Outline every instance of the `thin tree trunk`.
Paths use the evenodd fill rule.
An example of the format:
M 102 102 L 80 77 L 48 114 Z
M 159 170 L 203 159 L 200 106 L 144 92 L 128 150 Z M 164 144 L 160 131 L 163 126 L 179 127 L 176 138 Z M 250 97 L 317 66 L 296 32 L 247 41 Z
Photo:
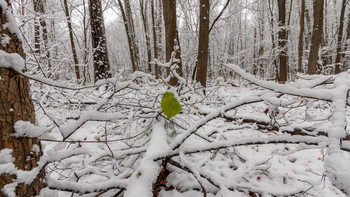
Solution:
M 102 9 L 102 4 L 101 0 L 89 0 L 90 15 L 91 31 L 91 35 L 93 55 L 94 75 L 94 80 L 95 82 L 101 79 L 105 79 L 111 77 L 110 69 L 110 65 L 108 56 L 108 52 L 105 33 L 104 23 Z
M 317 74 L 317 62 L 320 45 L 321 41 L 322 41 L 323 21 L 323 12 L 324 0 L 314 0 L 314 5 L 313 3 L 314 11 L 313 16 L 314 20 L 312 36 L 311 41 L 310 51 L 308 65 L 308 74 L 312 75 L 313 74 Z
M 147 58 L 147 70 L 150 74 L 152 70 L 150 62 L 151 62 L 151 50 L 150 35 L 148 29 L 148 25 L 147 8 L 147 0 L 144 3 L 144 0 L 139 0 L 140 2 L 140 7 L 143 24 L 144 28 L 146 41 Z M 154 0 L 150 0 L 152 1 Z
M 157 42 L 157 37 L 156 28 L 155 19 L 154 4 L 154 0 L 151 0 L 151 10 L 152 24 L 153 40 L 153 45 L 154 59 L 158 59 L 158 55 Z M 154 71 L 155 71 L 154 73 L 157 79 L 159 77 L 158 74 L 158 65 L 156 64 L 154 64 Z
M 302 71 L 303 52 L 303 48 L 304 30 L 305 12 L 305 0 L 301 0 L 300 17 L 300 30 L 299 34 L 298 51 L 298 72 L 301 73 Z
M 75 68 L 76 78 L 78 82 L 80 79 L 79 62 L 77 56 L 77 54 L 74 41 L 72 25 L 71 24 L 71 17 L 70 17 L 68 5 L 67 0 L 64 0 L 65 16 L 66 14 L 68 28 L 69 32 L 70 40 L 72 51 L 73 60 L 75 65 Z
M 199 18 L 200 25 L 199 23 L 199 37 L 198 52 L 197 61 L 198 63 L 196 75 L 196 80 L 200 82 L 200 84 L 204 87 L 206 87 L 207 73 L 208 62 L 208 58 L 209 34 L 209 21 L 210 4 L 209 0 L 200 0 L 199 9 L 200 13 Z
M 286 23 L 285 18 L 286 14 L 286 10 L 285 6 L 286 2 L 285 0 L 278 0 L 279 21 L 278 42 L 280 52 L 279 56 L 280 62 L 280 69 L 279 82 L 281 83 L 285 83 L 287 80 L 287 56 L 286 52 L 287 36 Z
M 136 45 L 134 43 L 135 41 L 132 36 L 133 32 L 131 32 L 130 25 L 127 23 L 129 23 L 128 18 L 126 12 L 126 10 L 121 2 L 121 0 L 118 0 L 119 7 L 120 7 L 124 24 L 125 29 L 126 31 L 128 42 L 129 47 L 130 59 L 132 66 L 132 71 L 134 72 L 138 70 L 139 70 L 138 65 L 138 61 L 135 49 Z
M 343 34 L 344 18 L 346 6 L 346 0 L 343 0 L 342 2 L 342 6 L 340 16 L 339 29 L 338 33 L 337 52 L 335 66 L 335 74 L 339 74 L 341 70 L 342 62 L 341 57 L 342 39 Z
M 35 113 L 30 94 L 29 83 L 28 78 L 22 77 L 13 70 L 8 68 L 0 68 L 0 147 L 0 151 L 4 151 L 8 150 L 14 159 L 13 163 L 18 170 L 29 171 L 38 166 L 36 165 L 42 155 L 41 144 L 37 139 L 27 138 L 17 138 L 11 135 L 15 133 L 14 128 L 14 123 L 20 120 L 25 121 L 29 121 L 34 124 L 35 122 Z M 10 41 L 6 46 L 0 45 L 0 50 L 1 50 L 7 53 L 18 53 L 23 59 L 25 56 L 22 47 L 22 45 L 16 34 L 5 29 L 0 28 L 0 35 L 6 35 L 10 37 Z M 3 5 L 0 10 L 0 27 L 9 22 L 10 24 L 15 26 L 14 21 L 8 21 L 8 17 L 12 9 L 8 0 L 5 0 L 7 8 Z M 4 188 L 5 185 L 15 183 L 16 179 L 15 175 L 5 174 L 0 174 L 0 188 Z M 45 185 L 37 178 L 32 188 L 28 188 L 28 195 L 32 196 L 36 196 Z M 17 196 L 26 196 L 27 188 L 25 184 L 21 183 L 16 185 L 14 191 Z M 0 190 L 0 196 L 7 196 L 4 190 Z M 45 175 L 43 170 L 39 176 L 42 179 Z M 33 152 L 34 146 L 38 148 L 38 152 Z

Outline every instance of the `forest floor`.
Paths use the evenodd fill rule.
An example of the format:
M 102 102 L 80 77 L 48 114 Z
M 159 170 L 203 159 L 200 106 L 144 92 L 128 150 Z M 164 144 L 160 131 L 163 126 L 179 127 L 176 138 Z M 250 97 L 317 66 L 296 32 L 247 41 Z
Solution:
M 330 182 L 324 163 L 327 153 L 326 145 L 303 139 L 307 137 L 323 137 L 317 133 L 327 133 L 331 126 L 332 111 L 330 102 L 287 95 L 279 95 L 243 80 L 233 80 L 225 81 L 221 80 L 210 83 L 205 97 L 199 89 L 191 88 L 183 88 L 176 96 L 182 106 L 182 112 L 169 120 L 161 115 L 160 100 L 167 87 L 161 83 L 139 81 L 136 85 L 141 86 L 123 90 L 111 97 L 107 90 L 95 88 L 77 91 L 66 90 L 32 83 L 32 96 L 36 109 L 37 125 L 41 127 L 55 127 L 50 132 L 50 141 L 42 137 L 45 154 L 65 151 L 68 157 L 50 164 L 47 169 L 50 178 L 55 180 L 53 188 L 61 188 L 64 184 L 78 182 L 89 187 L 115 178 L 128 179 L 143 165 L 143 158 L 147 157 L 140 150 L 152 146 L 152 139 L 158 139 L 152 136 L 152 132 L 156 132 L 157 126 L 161 121 L 161 132 L 165 132 L 166 143 L 170 145 L 178 141 L 178 136 L 182 135 L 199 123 L 203 124 L 196 130 L 196 135 L 190 135 L 181 145 L 177 154 L 171 157 L 172 165 L 168 163 L 166 169 L 162 164 L 165 160 L 157 160 L 159 174 L 165 175 L 162 181 L 157 174 L 151 180 L 157 180 L 162 187 L 158 188 L 158 196 L 165 197 L 187 196 L 192 197 L 201 196 L 205 193 L 209 196 L 286 196 L 346 197 L 344 193 Z M 108 96 L 108 99 L 98 111 L 108 114 L 119 113 L 125 115 L 125 119 L 108 120 L 91 118 L 90 114 L 94 113 L 99 102 Z M 91 119 L 79 127 L 63 143 L 61 134 L 68 123 L 80 121 L 83 114 Z M 72 196 L 113 196 L 121 190 L 112 187 L 103 191 L 93 192 L 89 194 L 76 194 Z M 71 192 L 48 190 L 54 196 L 71 196 Z M 231 110 L 224 111 L 222 107 L 240 101 L 245 101 Z M 244 102 L 257 95 L 265 99 L 255 102 Z M 219 115 L 211 119 L 205 119 L 208 115 L 219 110 Z M 143 186 L 133 185 L 134 190 L 141 192 Z M 298 136 L 300 136 L 300 142 L 295 142 L 289 138 Z M 280 140 L 270 141 L 276 137 L 285 137 L 286 141 Z M 344 159 L 350 159 L 350 155 L 344 151 Z M 81 151 L 76 155 L 68 153 Z M 163 148 L 161 138 L 159 148 Z M 54 125 L 61 125 L 59 129 Z

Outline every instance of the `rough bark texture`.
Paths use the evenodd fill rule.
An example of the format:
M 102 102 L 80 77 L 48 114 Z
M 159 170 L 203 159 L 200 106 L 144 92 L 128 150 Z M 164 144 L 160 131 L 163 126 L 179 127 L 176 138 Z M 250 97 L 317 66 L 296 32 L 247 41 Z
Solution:
M 298 72 L 302 72 L 302 68 L 303 52 L 303 43 L 304 35 L 305 11 L 305 0 L 301 0 L 300 17 L 299 25 L 300 25 L 299 39 L 298 44 Z
M 103 17 L 102 4 L 101 0 L 89 0 L 90 17 L 92 42 L 93 57 L 94 73 L 94 78 L 95 82 L 101 79 L 105 79 L 111 77 L 110 70 L 110 65 L 108 55 L 107 45 L 106 40 L 104 22 Z
M 346 4 L 346 0 L 343 0 L 342 2 L 342 6 L 340 16 L 339 27 L 337 43 L 337 50 L 335 66 L 335 74 L 336 74 L 340 73 L 342 64 L 341 56 L 342 40 L 343 33 L 344 19 Z
M 200 84 L 204 87 L 206 87 L 207 72 L 208 60 L 208 55 L 209 35 L 209 18 L 210 4 L 209 0 L 200 0 L 199 11 L 200 9 L 200 14 L 199 19 L 200 23 L 199 32 L 199 37 L 198 52 L 197 61 L 198 63 L 196 75 L 196 80 L 200 82 Z
M 324 0 L 314 0 L 313 7 L 314 7 L 314 11 L 313 15 L 314 21 L 312 34 L 310 50 L 308 65 L 308 74 L 312 75 L 313 74 L 317 74 L 317 62 L 319 49 L 322 38 L 323 24 L 323 12 Z
M 30 170 L 37 166 L 37 162 L 42 155 L 40 142 L 36 139 L 24 138 L 17 138 L 10 136 L 15 132 L 13 127 L 14 123 L 20 120 L 26 121 L 35 122 L 35 114 L 34 109 L 29 92 L 30 92 L 28 79 L 19 75 L 11 69 L 4 68 L 0 68 L 0 147 L 0 151 L 6 148 L 12 150 L 12 157 L 15 159 L 14 164 L 18 169 L 25 170 Z M 24 57 L 21 41 L 17 38 L 15 34 L 10 33 L 3 25 L 3 24 L 7 23 L 7 17 L 4 8 L 0 6 L 0 12 L 1 16 L 0 21 L 0 39 L 4 34 L 12 38 L 7 46 L 0 45 L 0 49 L 8 53 L 17 53 L 23 57 Z M 4 174 L 0 174 L 0 188 L 4 188 L 5 185 L 13 182 L 15 178 L 15 175 Z M 40 190 L 45 184 L 38 182 L 29 191 L 30 196 L 38 195 Z M 16 196 L 26 196 L 26 186 L 23 184 L 19 184 L 16 188 Z M 32 151 L 33 145 L 37 145 L 40 149 L 39 153 L 37 154 Z M 6 196 L 1 189 L 0 191 L 0 196 Z M 9 8 L 6 12 L 10 12 Z M 44 176 L 43 172 L 40 176 Z
M 75 71 L 77 80 L 80 80 L 80 78 L 79 63 L 76 50 L 74 41 L 72 25 L 71 24 L 71 19 L 68 6 L 67 0 L 64 0 L 64 5 L 65 13 L 67 20 L 67 24 L 69 32 L 70 40 L 72 51 L 73 60 L 75 65 Z
M 49 40 L 48 39 L 48 34 L 47 25 L 45 20 L 42 15 L 46 14 L 45 13 L 44 2 L 43 0 L 33 0 L 33 4 L 35 13 L 39 15 L 35 23 L 35 49 L 39 51 L 36 51 L 41 54 L 42 53 L 44 53 L 46 57 L 47 63 L 49 68 L 51 68 L 51 60 L 50 62 L 51 57 L 50 52 L 48 49 Z M 41 35 L 42 35 L 43 45 L 44 43 L 44 47 L 43 49 L 40 45 L 42 44 L 40 40 Z M 39 50 L 41 49 L 42 51 Z M 39 25 L 40 23 L 40 27 Z
M 176 0 L 162 0 L 163 8 L 163 13 L 165 28 L 166 53 L 166 62 L 172 62 L 172 52 L 174 51 L 175 53 L 175 59 L 179 60 L 180 62 L 176 64 L 180 67 L 175 71 L 181 76 L 182 76 L 182 68 L 181 63 L 180 53 L 180 49 L 174 50 L 174 47 L 176 44 L 180 47 L 179 42 L 176 22 Z M 169 82 L 170 85 L 174 86 L 178 84 L 177 78 L 172 76 Z M 170 68 L 167 69 L 167 73 L 169 76 L 170 72 Z
M 286 20 L 286 9 L 285 4 L 286 6 L 286 0 L 278 0 L 278 4 L 279 20 L 278 42 L 279 48 L 281 51 L 279 55 L 280 63 L 280 69 L 279 82 L 281 83 L 285 83 L 286 80 L 287 82 L 287 53 L 286 55 L 287 39 Z

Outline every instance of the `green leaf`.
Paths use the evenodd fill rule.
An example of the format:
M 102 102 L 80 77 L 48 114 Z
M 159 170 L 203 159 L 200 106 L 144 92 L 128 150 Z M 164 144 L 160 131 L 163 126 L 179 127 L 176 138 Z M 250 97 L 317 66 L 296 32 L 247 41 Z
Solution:
M 161 109 L 162 109 L 164 113 L 167 117 L 169 119 L 174 116 L 178 114 L 182 109 L 182 108 L 177 99 L 175 98 L 173 93 L 169 92 L 165 92 L 161 100 Z

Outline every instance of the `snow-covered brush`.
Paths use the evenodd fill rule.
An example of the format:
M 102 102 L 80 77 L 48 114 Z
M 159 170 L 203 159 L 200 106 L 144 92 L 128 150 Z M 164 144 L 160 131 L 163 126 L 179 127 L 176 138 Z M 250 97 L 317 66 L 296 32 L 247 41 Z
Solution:
M 14 170 L 19 182 L 24 182 L 30 186 L 37 174 L 46 168 L 48 188 L 44 192 L 51 196 L 54 192 L 70 192 L 80 195 L 89 194 L 103 196 L 179 196 L 183 195 L 200 196 L 243 196 L 254 195 L 293 196 L 302 195 L 319 196 L 324 193 L 342 196 L 349 195 L 350 174 L 348 169 L 350 145 L 347 135 L 346 122 L 348 91 L 350 84 L 349 74 L 345 73 L 338 76 L 323 76 L 307 79 L 300 79 L 295 82 L 283 85 L 259 80 L 234 65 L 225 65 L 243 78 L 260 87 L 253 91 L 248 88 L 233 87 L 229 84 L 220 84 L 207 89 L 207 95 L 204 96 L 191 87 L 182 86 L 180 91 L 174 87 L 169 90 L 166 84 L 143 73 L 138 72 L 134 74 L 131 80 L 122 82 L 115 79 L 109 79 L 101 84 L 110 87 L 101 92 L 87 88 L 65 87 L 52 81 L 47 81 L 34 77 L 30 78 L 54 86 L 45 91 L 40 91 L 39 86 L 33 87 L 38 107 L 38 115 L 39 121 L 37 125 L 23 122 L 16 123 L 16 136 L 36 137 L 42 140 L 46 154 L 41 159 L 37 168 L 26 173 Z M 10 153 L 4 152 L 0 154 L 9 158 Z M 66 105 L 77 106 L 74 110 Z M 65 92 L 61 94 L 61 88 L 65 88 Z

